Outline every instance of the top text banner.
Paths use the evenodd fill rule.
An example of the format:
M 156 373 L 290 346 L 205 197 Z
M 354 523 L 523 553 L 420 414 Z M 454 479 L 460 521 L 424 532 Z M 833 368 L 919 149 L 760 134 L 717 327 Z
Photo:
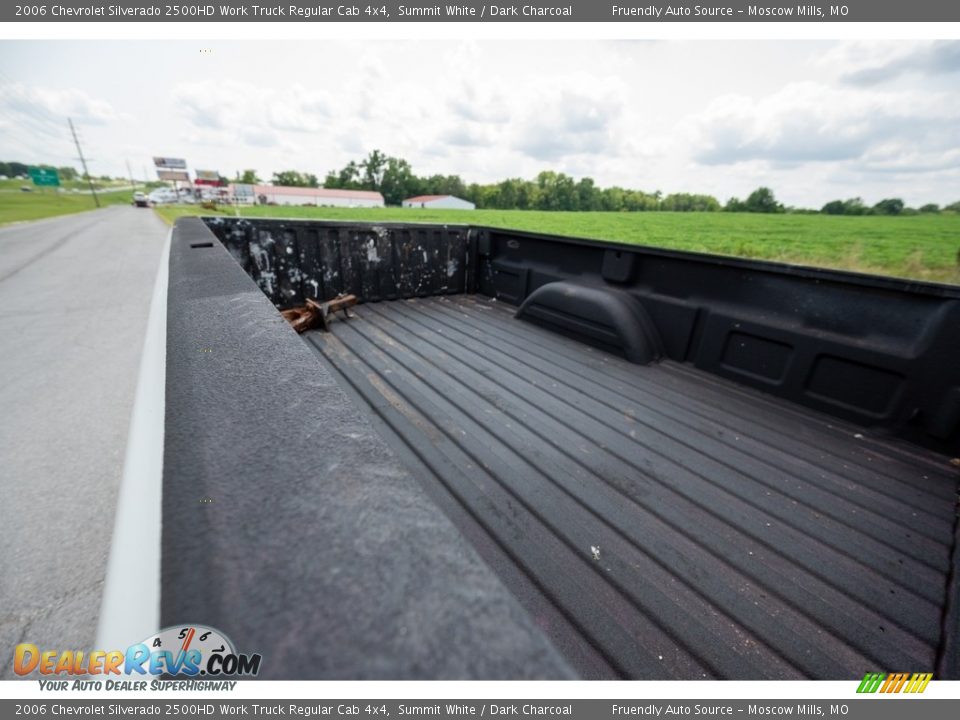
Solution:
M 469 0 L 440 4 L 420 2 L 325 2 L 314 0 L 275 2 L 268 0 L 221 0 L 217 2 L 180 2 L 171 4 L 141 0 L 59 0 L 26 0 L 22 3 L 3 3 L 0 7 L 0 22 L 102 22 L 107 21 L 200 22 L 531 22 L 942 22 L 960 22 L 960 3 L 955 0 L 840 0 L 835 3 L 802 4 L 783 0 L 680 3 L 609 2 L 602 0 L 562 0 L 558 2 L 512 3 L 494 4 Z

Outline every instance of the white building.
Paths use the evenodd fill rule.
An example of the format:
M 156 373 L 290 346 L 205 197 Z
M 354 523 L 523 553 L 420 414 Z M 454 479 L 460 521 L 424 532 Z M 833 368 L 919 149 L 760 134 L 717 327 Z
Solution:
M 379 192 L 317 188 L 276 186 L 268 185 L 253 185 L 253 191 L 256 204 L 264 204 L 331 207 L 384 207 L 384 198 Z
M 402 201 L 402 207 L 438 209 L 457 209 L 472 210 L 476 208 L 475 204 L 457 197 L 450 195 L 425 195 L 408 198 Z

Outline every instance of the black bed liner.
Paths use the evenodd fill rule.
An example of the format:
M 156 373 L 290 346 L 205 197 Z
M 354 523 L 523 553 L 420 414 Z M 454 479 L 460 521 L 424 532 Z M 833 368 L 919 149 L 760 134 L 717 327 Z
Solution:
M 265 676 L 279 678 L 555 678 L 560 677 L 861 679 L 865 672 L 936 672 L 939 678 L 960 679 L 960 557 L 956 542 L 960 438 L 960 287 L 475 227 L 230 218 L 182 219 L 172 233 L 168 299 L 161 617 L 164 623 L 206 622 L 264 656 Z M 356 319 L 335 321 L 331 333 L 298 336 L 276 310 L 347 293 L 357 296 Z
M 644 368 L 513 318 L 514 309 L 480 296 L 463 295 L 365 304 L 353 320 L 335 323 L 333 333 L 312 332 L 304 336 L 375 420 L 375 425 L 580 672 L 589 677 L 682 678 L 853 678 L 871 669 L 933 669 L 941 650 L 958 481 L 944 457 L 897 440 L 872 437 L 869 431 L 668 361 Z

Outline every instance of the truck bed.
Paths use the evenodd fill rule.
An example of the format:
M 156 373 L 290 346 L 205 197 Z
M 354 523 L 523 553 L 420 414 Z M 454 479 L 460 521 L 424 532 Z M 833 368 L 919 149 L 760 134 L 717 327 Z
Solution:
M 167 302 L 159 306 L 166 343 L 164 379 L 141 377 L 141 388 L 163 387 L 162 468 L 162 508 L 150 515 L 160 548 L 158 568 L 117 550 L 129 535 L 116 534 L 111 558 L 125 558 L 104 594 L 130 612 L 110 614 L 107 630 L 122 641 L 186 621 L 206 623 L 265 658 L 260 677 L 280 679 L 763 678 L 861 679 L 866 672 L 934 672 L 938 678 L 960 679 L 960 555 L 957 551 L 960 426 L 960 287 L 479 227 L 217 217 L 179 219 L 171 235 Z M 354 317 L 299 336 L 279 311 L 328 310 L 355 300 Z M 158 580 L 149 603 L 126 578 L 139 571 Z M 147 505 L 140 473 L 127 474 L 125 494 Z
M 644 367 L 514 318 L 515 308 L 476 294 L 367 303 L 355 309 L 355 319 L 334 322 L 332 333 L 312 331 L 303 336 L 418 479 L 581 675 L 588 677 L 678 678 L 853 678 L 869 670 L 932 670 L 942 653 L 958 480 L 946 457 L 668 360 Z

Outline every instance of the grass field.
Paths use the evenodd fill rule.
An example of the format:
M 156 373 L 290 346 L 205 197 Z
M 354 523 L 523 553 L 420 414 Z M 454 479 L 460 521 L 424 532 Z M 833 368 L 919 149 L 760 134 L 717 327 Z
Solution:
M 604 240 L 856 271 L 955 284 L 960 284 L 960 215 L 947 214 L 898 217 L 855 217 L 816 215 L 767 215 L 743 213 L 627 213 L 476 210 L 472 211 L 408 209 L 400 208 L 366 209 L 255 206 L 239 210 L 244 217 L 277 217 L 372 221 L 403 221 L 433 223 L 466 223 Z M 218 214 L 191 206 L 163 207 L 156 211 L 169 223 L 181 215 Z
M 96 208 L 92 194 L 56 193 L 49 190 L 42 192 L 38 189 L 28 193 L 17 190 L 0 191 L 0 225 L 33 220 L 91 210 Z M 132 190 L 110 191 L 97 192 L 102 205 L 129 204 L 132 198 Z

